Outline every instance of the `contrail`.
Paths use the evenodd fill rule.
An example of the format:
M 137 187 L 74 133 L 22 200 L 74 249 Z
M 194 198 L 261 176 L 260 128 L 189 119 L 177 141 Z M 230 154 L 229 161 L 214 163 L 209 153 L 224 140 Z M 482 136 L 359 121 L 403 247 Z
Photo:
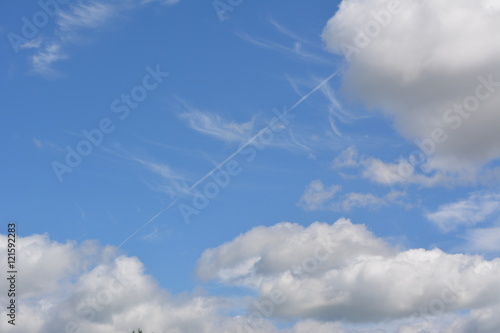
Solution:
M 262 129 L 256 134 L 249 139 L 234 152 L 205 175 L 193 184 L 189 189 L 190 191 L 197 187 L 201 183 L 209 177 L 216 171 L 222 167 L 226 163 L 233 158 L 245 148 L 253 142 L 260 134 L 269 129 L 270 125 L 268 125 Z M 292 111 L 299 106 L 305 101 L 313 94 L 317 91 L 339 73 L 344 67 L 342 66 L 334 72 L 321 82 L 305 95 L 300 98 L 290 109 L 286 110 L 283 114 L 287 114 Z M 174 205 L 177 201 L 183 197 L 183 194 L 181 196 L 172 201 L 169 205 L 162 209 L 152 217 L 144 224 L 140 227 L 123 241 L 118 247 L 119 248 L 121 247 L 137 234 L 140 231 L 150 224 L 154 221 L 166 211 Z

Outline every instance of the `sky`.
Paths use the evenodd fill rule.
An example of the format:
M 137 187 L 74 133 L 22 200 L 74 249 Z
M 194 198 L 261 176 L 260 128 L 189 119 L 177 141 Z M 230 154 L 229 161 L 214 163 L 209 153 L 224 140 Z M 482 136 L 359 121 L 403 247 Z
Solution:
M 498 190 L 500 171 L 500 4 L 493 0 L 327 0 L 305 1 L 224 0 L 206 1 L 168 0 L 39 0 L 0 4 L 0 146 L 2 153 L 0 183 L 0 266 L 7 277 L 8 227 L 16 224 L 16 325 L 9 324 L 7 278 L 0 283 L 0 331 L 26 333 L 129 332 L 140 327 L 144 332 L 203 333 L 221 332 L 298 333 L 496 333 L 500 331 L 500 194 Z

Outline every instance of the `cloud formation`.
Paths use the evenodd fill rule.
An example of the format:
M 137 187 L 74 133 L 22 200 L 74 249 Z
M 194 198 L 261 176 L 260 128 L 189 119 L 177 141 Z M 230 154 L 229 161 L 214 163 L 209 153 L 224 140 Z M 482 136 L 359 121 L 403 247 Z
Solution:
M 500 304 L 500 292 L 495 292 L 500 272 L 500 259 L 488 261 L 478 256 L 446 253 L 440 250 L 411 249 L 403 251 L 393 248 L 372 234 L 362 225 L 356 225 L 342 218 L 334 224 L 314 223 L 308 227 L 287 223 L 281 223 L 271 227 L 258 227 L 216 248 L 205 251 L 198 264 L 197 274 L 204 279 L 213 279 L 223 283 L 246 286 L 258 291 L 261 302 L 270 301 L 277 292 L 286 295 L 284 303 L 275 305 L 273 315 L 284 318 L 314 319 L 327 321 L 372 322 L 402 318 L 449 313 L 470 309 L 479 309 Z
M 227 121 L 217 114 L 201 111 L 197 109 L 190 108 L 189 110 L 180 114 L 180 118 L 187 122 L 190 128 L 201 133 L 229 143 L 240 143 L 250 139 L 254 127 L 254 120 L 242 123 Z
M 104 247 L 94 242 L 87 242 L 80 244 L 73 242 L 61 243 L 50 240 L 47 236 L 35 235 L 27 237 L 17 237 L 18 260 L 20 265 L 20 278 L 17 285 L 18 317 L 15 328 L 21 332 L 41 333 L 58 332 L 93 332 L 98 333 L 121 332 L 130 332 L 139 326 L 146 332 L 193 332 L 212 333 L 221 332 L 225 333 L 236 332 L 242 325 L 243 316 L 230 317 L 223 314 L 232 303 L 231 299 L 225 299 L 197 294 L 173 295 L 159 287 L 155 280 L 144 272 L 144 266 L 137 258 L 120 255 L 115 247 Z M 6 263 L 6 236 L 0 234 L 0 259 Z M 0 330 L 8 332 L 12 327 L 3 319 L 0 323 Z M 254 332 L 270 332 L 268 323 L 263 323 L 262 328 Z M 0 300 L 4 305 L 7 301 L 6 294 L 2 293 Z M 0 313 L 6 319 L 6 311 L 4 307 Z M 1 282 L 0 287 L 4 290 L 5 282 Z
M 421 1 L 357 0 L 343 0 L 338 10 L 325 27 L 323 37 L 328 48 L 335 53 L 348 56 L 349 62 L 344 75 L 344 89 L 347 94 L 363 102 L 370 108 L 380 110 L 394 121 L 394 126 L 403 137 L 416 142 L 433 157 L 450 160 L 448 164 L 443 162 L 439 167 L 443 169 L 453 168 L 452 158 L 469 165 L 477 166 L 500 157 L 500 133 L 496 126 L 500 121 L 500 44 L 495 32 L 500 29 L 500 5 L 490 0 L 425 0 Z
M 79 244 L 75 242 L 58 243 L 45 235 L 18 237 L 17 248 L 23 276 L 18 282 L 19 321 L 16 328 L 23 332 L 41 333 L 56 332 L 129 332 L 139 326 L 146 332 L 209 333 L 221 332 L 292 333 L 324 332 L 345 333 L 425 332 L 440 333 L 499 332 L 500 323 L 495 315 L 500 307 L 500 293 L 496 287 L 500 270 L 500 259 L 488 261 L 478 256 L 448 254 L 438 250 L 413 249 L 404 251 L 392 247 L 360 225 L 342 219 L 333 224 L 314 223 L 307 227 L 289 223 L 281 223 L 268 227 L 257 227 L 227 243 L 205 251 L 198 262 L 197 273 L 201 279 L 218 281 L 229 286 L 238 285 L 255 290 L 260 298 L 211 296 L 202 291 L 174 295 L 158 286 L 157 282 L 144 272 L 145 267 L 137 258 L 121 255 L 117 248 L 89 241 Z M 277 319 L 294 319 L 295 326 L 281 329 L 272 322 Z M 6 261 L 6 237 L 0 234 L 0 260 Z M 9 330 L 6 321 L 0 321 L 0 330 Z M 473 310 L 468 316 L 455 313 L 467 309 Z M 1 294 L 0 301 L 5 304 L 6 294 Z M 273 305 L 269 299 L 282 299 Z M 382 319 L 390 322 L 373 323 Z M 0 315 L 5 316 L 3 308 Z
M 500 211 L 500 194 L 487 192 L 476 192 L 471 194 L 468 198 L 460 201 L 443 205 L 439 207 L 436 211 L 427 213 L 425 217 L 435 224 L 442 230 L 448 232 L 456 229 L 461 226 L 466 226 L 470 227 L 486 221 L 491 218 L 497 216 Z
M 402 205 L 408 208 L 412 206 L 405 199 L 407 195 L 406 192 L 393 190 L 382 196 L 378 196 L 371 193 L 359 193 L 353 192 L 345 193 L 341 193 L 341 187 L 337 185 L 326 186 L 321 180 L 313 180 L 306 188 L 297 205 L 308 211 L 319 210 L 349 211 L 354 208 L 365 208 L 375 210 L 384 206 L 395 205 Z

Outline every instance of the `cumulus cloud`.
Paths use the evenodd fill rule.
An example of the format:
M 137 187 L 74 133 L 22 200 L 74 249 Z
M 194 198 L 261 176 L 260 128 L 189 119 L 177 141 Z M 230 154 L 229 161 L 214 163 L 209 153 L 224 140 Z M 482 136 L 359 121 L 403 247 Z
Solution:
M 94 242 L 87 242 L 80 244 L 73 242 L 62 243 L 51 241 L 47 236 L 36 235 L 27 237 L 18 237 L 17 242 L 19 269 L 17 288 L 18 316 L 15 328 L 20 332 L 44 333 L 55 332 L 94 332 L 98 333 L 121 332 L 130 332 L 139 326 L 146 332 L 160 332 L 195 333 L 236 332 L 243 324 L 244 316 L 229 317 L 222 314 L 231 304 L 231 300 L 197 294 L 173 295 L 159 287 L 153 278 L 144 273 L 144 266 L 137 258 L 119 255 L 115 247 L 104 247 Z M 0 235 L 0 260 L 6 263 L 6 236 Z M 271 332 L 269 323 L 265 322 L 255 332 Z M 12 327 L 3 319 L 0 323 L 0 331 L 9 331 Z M 6 294 L 2 293 L 0 299 L 1 304 L 7 304 Z M 0 288 L 5 291 L 5 279 L 1 279 Z M 6 319 L 6 311 L 3 306 L 0 315 Z
M 476 309 L 500 304 L 500 292 L 496 292 L 500 267 L 500 259 L 488 261 L 478 256 L 445 253 L 438 249 L 429 250 L 413 249 L 403 251 L 393 248 L 372 234 L 362 225 L 355 225 L 343 218 L 334 224 L 315 223 L 307 227 L 283 222 L 271 227 L 258 227 L 219 247 L 205 251 L 198 264 L 197 272 L 200 277 L 255 289 L 259 294 L 261 302 L 272 300 L 280 292 L 286 300 L 275 305 L 273 315 L 279 317 L 316 319 L 331 321 L 367 322 Z
M 450 231 L 462 226 L 472 226 L 485 221 L 495 216 L 497 216 L 500 211 L 500 194 L 485 192 L 476 192 L 471 194 L 468 198 L 460 201 L 443 205 L 439 207 L 436 211 L 427 213 L 426 217 L 443 231 Z
M 334 16 L 330 19 L 323 33 L 324 42 L 331 51 L 348 56 L 348 65 L 344 75 L 344 89 L 347 94 L 363 102 L 370 108 L 381 110 L 393 120 L 395 128 L 407 139 L 415 141 L 431 156 L 455 158 L 464 163 L 476 166 L 500 157 L 500 133 L 496 126 L 500 121 L 500 44 L 495 32 L 500 29 L 500 6 L 490 0 L 445 0 L 399 1 L 400 6 L 393 6 L 394 1 L 384 0 L 343 0 Z M 448 163 L 440 168 L 451 168 L 454 164 Z
M 145 332 L 210 333 L 220 332 L 289 333 L 327 332 L 332 333 L 382 333 L 396 330 L 388 328 L 399 327 L 398 333 L 420 332 L 461 333 L 494 333 L 500 329 L 498 318 L 499 294 L 496 287 L 500 266 L 499 260 L 487 261 L 478 256 L 450 255 L 438 250 L 427 251 L 422 249 L 403 251 L 393 248 L 372 234 L 362 225 L 355 225 L 347 220 L 339 220 L 335 224 L 315 223 L 306 228 L 289 222 L 269 227 L 257 227 L 227 243 L 204 252 L 198 263 L 197 274 L 206 281 L 214 279 L 227 285 L 238 285 L 253 288 L 261 298 L 211 296 L 202 291 L 174 295 L 158 286 L 157 282 L 145 272 L 145 267 L 137 258 L 121 255 L 117 248 L 90 241 L 58 243 L 45 235 L 18 237 L 17 244 L 20 278 L 17 284 L 18 319 L 15 327 L 21 332 L 43 333 L 56 332 L 130 332 L 140 326 Z M 367 323 L 381 319 L 405 318 L 412 314 L 423 315 L 419 323 Z M 468 316 L 453 314 L 445 329 L 441 317 L 427 317 L 468 308 L 473 309 Z M 280 328 L 272 322 L 279 318 L 293 319 L 296 323 L 290 328 Z M 0 234 L 0 261 L 6 262 L 6 236 Z M 7 331 L 11 328 L 5 320 L 0 322 L 0 330 Z M 1 294 L 0 303 L 7 304 L 6 294 Z M 5 280 L 0 282 L 0 289 L 5 290 Z M 6 318 L 6 311 L 2 308 L 0 315 Z M 270 299 L 282 299 L 274 305 Z

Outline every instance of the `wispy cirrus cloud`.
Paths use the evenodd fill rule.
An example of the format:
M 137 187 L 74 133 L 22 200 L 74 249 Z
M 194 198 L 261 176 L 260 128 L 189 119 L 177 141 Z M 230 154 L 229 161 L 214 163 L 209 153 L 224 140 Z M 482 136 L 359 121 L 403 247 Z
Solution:
M 58 152 L 65 151 L 63 147 L 61 147 L 54 143 L 46 140 L 42 140 L 34 137 L 32 138 L 32 142 L 35 146 L 35 147 L 39 149 L 43 149 L 47 148 Z
M 179 171 L 175 170 L 169 165 L 165 163 L 160 163 L 153 161 L 143 159 L 131 155 L 130 160 L 140 164 L 148 171 L 157 177 L 160 177 L 155 181 L 146 181 L 151 190 L 167 194 L 171 199 L 180 195 L 189 193 L 189 187 L 186 183 L 187 177 Z
M 182 0 L 142 0 L 141 3 L 144 4 L 155 2 L 159 2 L 166 5 L 170 5 L 171 6 L 176 4 L 180 2 Z
M 42 48 L 37 50 L 35 54 L 31 58 L 32 66 L 35 73 L 40 74 L 46 76 L 56 76 L 60 74 L 58 71 L 53 68 L 53 64 L 62 60 L 69 59 L 66 53 L 63 49 L 63 44 L 55 42 L 47 45 Z
M 104 0 L 91 0 L 87 1 L 81 1 L 70 4 L 66 9 L 59 9 L 56 14 L 56 27 L 51 36 L 43 38 L 39 37 L 20 46 L 21 49 L 35 49 L 35 53 L 30 56 L 33 71 L 38 74 L 49 77 L 57 76 L 61 74 L 54 68 L 55 63 L 69 58 L 69 52 L 67 49 L 70 44 L 77 44 L 84 39 L 87 33 L 107 25 L 113 23 L 118 16 L 141 5 L 144 5 L 151 2 L 160 2 L 167 5 L 175 5 L 180 0 L 167 0 L 161 1 L 153 0 L 145 1 L 127 0 L 119 2 Z
M 118 10 L 117 7 L 109 3 L 92 1 L 88 3 L 79 3 L 73 6 L 68 10 L 58 12 L 56 21 L 60 33 L 63 33 L 80 29 L 97 28 L 103 25 L 111 19 L 115 15 Z
M 280 33 L 280 40 L 283 36 L 288 40 L 284 42 L 279 42 L 271 39 L 255 37 L 248 33 L 244 32 L 240 32 L 235 34 L 247 42 L 256 46 L 262 48 L 278 52 L 294 59 L 316 63 L 327 64 L 334 64 L 335 62 L 328 55 L 325 51 L 321 41 L 313 41 L 305 37 L 301 36 L 276 20 L 270 17 L 268 21 L 276 31 Z
M 198 132 L 229 143 L 242 142 L 250 138 L 254 129 L 255 119 L 245 122 L 241 122 L 229 121 L 214 113 L 202 111 L 195 108 L 189 107 L 187 111 L 180 113 L 179 117 L 186 122 L 191 129 Z
M 500 210 L 500 194 L 488 192 L 473 192 L 468 198 L 455 202 L 443 205 L 433 212 L 429 212 L 426 214 L 426 218 L 436 225 L 440 230 L 447 232 L 454 230 L 462 226 L 473 226 L 487 221 L 494 217 L 498 217 Z
M 118 146 L 114 145 L 112 148 L 102 147 L 103 150 L 109 154 L 115 157 L 132 163 L 133 168 L 140 171 L 138 174 L 146 185 L 153 191 L 167 194 L 171 198 L 177 197 L 189 193 L 189 186 L 185 183 L 189 178 L 185 173 L 165 162 L 143 157 L 142 155 L 136 153 L 132 153 Z M 138 165 L 140 168 L 136 169 Z
M 488 253 L 493 252 L 500 252 L 500 227 L 493 227 L 489 228 L 478 228 L 472 229 L 467 231 L 464 237 L 466 240 L 465 249 L 469 251 Z
M 35 52 L 31 57 L 31 61 L 34 72 L 44 76 L 51 77 L 61 75 L 53 66 L 58 62 L 69 58 L 67 48 L 68 44 L 77 42 L 80 38 L 80 33 L 87 29 L 96 29 L 110 22 L 118 10 L 117 6 L 106 2 L 90 1 L 88 2 L 80 2 L 70 5 L 68 9 L 57 11 L 56 18 L 56 28 L 52 38 L 38 38 Z
M 296 59 L 305 60 L 318 63 L 329 64 L 334 64 L 331 60 L 326 57 L 321 56 L 312 52 L 306 51 L 301 41 L 295 41 L 289 45 L 262 38 L 255 37 L 247 33 L 243 32 L 240 32 L 236 35 L 245 41 L 258 47 L 275 51 L 279 52 Z

